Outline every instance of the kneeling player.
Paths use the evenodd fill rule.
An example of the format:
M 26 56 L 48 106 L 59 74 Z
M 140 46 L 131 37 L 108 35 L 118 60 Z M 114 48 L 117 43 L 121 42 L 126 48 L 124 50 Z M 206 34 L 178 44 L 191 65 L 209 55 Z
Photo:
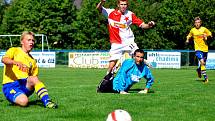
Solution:
M 144 58 L 144 51 L 140 49 L 136 49 L 138 50 L 135 50 L 133 59 L 129 59 L 124 61 L 120 69 L 115 78 L 113 78 L 113 74 L 109 73 L 102 81 L 98 87 L 97 91 L 100 92 L 117 92 L 121 94 L 128 94 L 128 90 L 130 89 L 132 85 L 140 81 L 140 79 L 144 77 L 147 81 L 146 80 L 146 85 L 145 89 L 140 91 L 139 93 L 148 93 L 148 92 L 154 81 L 154 79 L 149 69 L 145 63 L 143 62 Z

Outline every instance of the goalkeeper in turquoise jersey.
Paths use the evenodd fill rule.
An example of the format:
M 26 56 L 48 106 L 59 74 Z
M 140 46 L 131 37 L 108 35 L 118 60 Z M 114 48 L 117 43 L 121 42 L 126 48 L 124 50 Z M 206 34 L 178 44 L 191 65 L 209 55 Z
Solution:
M 206 73 L 206 63 L 208 52 L 208 46 L 207 42 L 208 38 L 210 38 L 212 37 L 212 33 L 206 28 L 202 26 L 201 27 L 202 22 L 200 18 L 198 17 L 197 16 L 194 20 L 194 25 L 195 27 L 191 29 L 187 37 L 186 42 L 186 44 L 187 42 L 188 44 L 192 37 L 192 41 L 194 41 L 195 55 L 198 59 L 200 63 L 199 67 L 197 69 L 198 77 L 201 78 L 202 74 L 204 78 L 204 82 L 207 83 L 208 83 L 208 77 Z
M 12 47 L 8 49 L 6 53 L 2 58 L 2 62 L 4 63 L 3 82 L 3 92 L 7 100 L 10 102 L 23 107 L 28 105 L 28 97 L 33 94 L 34 90 L 38 96 L 41 100 L 46 108 L 57 108 L 57 104 L 51 101 L 46 88 L 44 84 L 38 78 L 38 67 L 37 67 L 35 59 L 30 55 L 30 52 L 33 48 L 35 43 L 34 34 L 33 32 L 23 32 L 20 39 L 21 45 L 21 47 Z
M 154 79 L 150 71 L 150 70 L 144 62 L 143 63 L 144 57 L 144 51 L 140 49 L 138 49 L 134 52 L 134 56 L 133 59 L 129 59 L 124 61 L 119 71 L 116 76 L 113 80 L 113 90 L 121 94 L 128 94 L 128 90 L 130 89 L 132 85 L 139 82 L 141 78 L 145 78 L 147 81 L 146 80 L 146 85 L 144 89 L 138 92 L 141 93 L 148 93 L 148 92 L 152 85 L 154 81 Z

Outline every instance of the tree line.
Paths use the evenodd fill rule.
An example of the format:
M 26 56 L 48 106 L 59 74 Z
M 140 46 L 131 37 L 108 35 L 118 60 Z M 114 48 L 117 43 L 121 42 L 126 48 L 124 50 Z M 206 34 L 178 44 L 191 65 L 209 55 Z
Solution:
M 103 50 L 107 50 L 110 48 L 108 31 L 107 28 L 107 19 L 97 11 L 95 7 L 99 0 L 82 0 L 82 4 L 80 9 L 77 9 L 74 5 L 74 0 L 13 0 L 9 2 L 6 0 L 1 0 L 0 9 L 0 35 L 16 34 L 20 34 L 24 31 L 32 31 L 38 34 L 45 34 L 48 38 L 50 49 L 80 49 Z M 186 37 L 193 25 L 193 19 L 197 16 L 201 17 L 204 26 L 210 30 L 215 37 L 215 8 L 214 10 L 215 0 L 129 0 L 129 10 L 133 11 L 139 18 L 143 19 L 146 23 L 151 20 L 155 21 L 156 25 L 153 29 L 143 30 L 136 26 L 132 26 L 132 29 L 135 35 L 135 42 L 138 44 L 139 48 L 146 49 L 179 49 L 194 48 L 191 46 L 185 46 Z M 11 40 L 14 46 L 20 46 L 19 38 L 15 37 L 0 37 L 0 49 L 6 49 L 10 47 L 10 42 Z M 118 0 L 108 0 L 104 6 L 108 8 L 115 8 Z M 208 41 L 210 49 L 215 49 L 215 42 L 214 39 Z M 41 42 L 40 38 L 37 38 L 36 48 L 41 48 Z

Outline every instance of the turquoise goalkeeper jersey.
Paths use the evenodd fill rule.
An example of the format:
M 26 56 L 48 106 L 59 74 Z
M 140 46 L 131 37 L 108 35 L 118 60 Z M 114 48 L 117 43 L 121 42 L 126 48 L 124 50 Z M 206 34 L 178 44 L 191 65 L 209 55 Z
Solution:
M 129 59 L 124 61 L 119 71 L 113 81 L 113 90 L 118 91 L 116 92 L 124 91 L 128 91 L 131 86 L 136 83 L 140 81 L 140 79 L 144 77 L 147 81 L 146 82 L 146 88 L 150 88 L 154 81 L 154 79 L 148 67 L 143 63 L 140 65 L 138 65 L 136 64 L 134 59 Z

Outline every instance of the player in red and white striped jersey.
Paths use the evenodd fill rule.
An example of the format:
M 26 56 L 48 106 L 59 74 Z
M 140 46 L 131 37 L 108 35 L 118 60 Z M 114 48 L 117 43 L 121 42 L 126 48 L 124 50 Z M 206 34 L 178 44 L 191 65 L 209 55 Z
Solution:
M 109 54 L 110 53 L 109 65 L 108 72 L 106 73 L 112 72 L 113 68 L 116 64 L 117 60 L 119 60 L 125 52 L 129 53 L 130 57 L 137 48 L 138 50 L 138 47 L 136 43 L 134 41 L 135 38 L 133 33 L 130 27 L 130 25 L 134 24 L 144 29 L 152 28 L 155 24 L 155 22 L 153 21 L 151 21 L 147 24 L 145 24 L 145 22 L 137 17 L 136 16 L 134 13 L 128 10 L 127 11 L 128 5 L 128 0 L 118 0 L 117 3 L 117 9 L 111 9 L 103 7 L 103 3 L 104 4 L 106 0 L 101 0 L 97 5 L 97 7 L 96 7 L 103 15 L 107 17 L 108 21 L 108 26 L 110 39 L 111 47 Z

